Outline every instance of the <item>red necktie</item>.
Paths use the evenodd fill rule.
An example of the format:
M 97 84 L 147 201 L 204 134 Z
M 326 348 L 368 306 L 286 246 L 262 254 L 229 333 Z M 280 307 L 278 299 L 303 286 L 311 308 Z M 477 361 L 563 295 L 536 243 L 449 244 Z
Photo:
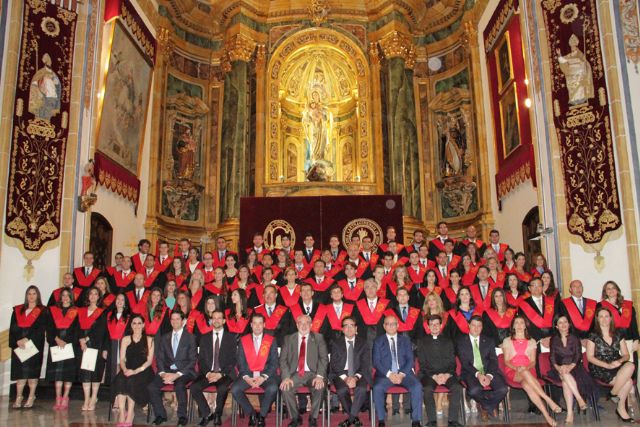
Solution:
M 306 337 L 302 336 L 302 341 L 300 346 L 298 364 L 298 375 L 303 378 L 305 371 L 306 348 Z

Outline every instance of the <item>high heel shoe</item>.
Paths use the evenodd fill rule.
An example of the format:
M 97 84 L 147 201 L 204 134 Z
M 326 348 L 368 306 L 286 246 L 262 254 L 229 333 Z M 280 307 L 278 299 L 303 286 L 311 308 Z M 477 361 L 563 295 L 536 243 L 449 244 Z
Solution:
M 583 402 L 583 405 L 579 405 L 579 408 L 581 412 L 586 413 L 586 412 L 588 409 L 588 404 L 585 402 Z
M 615 412 L 619 420 L 624 423 L 634 423 L 635 421 L 634 419 L 630 417 L 628 418 L 623 418 L 620 414 L 617 408 Z
M 30 396 L 27 400 L 23 408 L 28 409 L 32 408 L 34 404 L 36 397 L 34 396 Z
M 610 391 L 607 395 L 607 400 L 611 400 L 613 402 L 617 404 L 619 401 L 620 400 L 618 396 L 613 394 Z
M 62 410 L 67 410 L 69 405 L 69 398 L 67 397 L 62 397 L 59 409 Z
M 17 396 L 15 401 L 13 405 L 12 406 L 13 409 L 18 409 L 22 408 L 22 406 L 23 396 Z
M 93 398 L 89 400 L 91 401 L 90 402 L 87 408 L 87 411 L 95 411 L 96 406 L 97 402 L 97 398 Z
M 61 408 L 62 398 L 60 397 L 56 397 L 56 403 L 53 407 L 54 410 L 60 410 Z

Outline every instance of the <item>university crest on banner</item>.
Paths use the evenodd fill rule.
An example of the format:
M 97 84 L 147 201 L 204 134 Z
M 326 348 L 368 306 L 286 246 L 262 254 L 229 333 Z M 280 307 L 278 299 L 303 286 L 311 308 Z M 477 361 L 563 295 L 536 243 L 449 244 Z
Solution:
M 291 248 L 295 247 L 296 237 L 295 231 L 290 223 L 282 219 L 277 219 L 270 222 L 265 229 L 263 233 L 263 237 L 266 247 L 270 249 L 281 249 L 282 245 L 281 241 L 284 236 L 289 236 L 291 243 Z
M 357 218 L 347 223 L 343 229 L 342 236 L 342 240 L 346 249 L 349 245 L 356 236 L 361 244 L 363 238 L 370 237 L 372 240 L 374 251 L 382 242 L 383 234 L 381 226 L 374 220 L 367 218 Z
M 5 233 L 9 236 L 18 239 L 26 251 L 38 251 L 46 242 L 54 240 L 59 236 L 63 183 L 64 163 L 68 134 L 72 73 L 72 63 L 77 13 L 43 0 L 25 0 L 24 9 L 14 109 L 12 140 L 8 186 Z

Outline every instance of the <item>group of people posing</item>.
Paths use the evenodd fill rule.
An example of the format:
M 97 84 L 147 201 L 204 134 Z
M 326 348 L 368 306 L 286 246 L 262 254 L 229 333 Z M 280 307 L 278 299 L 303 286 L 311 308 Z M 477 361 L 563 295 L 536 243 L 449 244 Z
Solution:
M 84 393 L 83 411 L 94 411 L 100 384 L 109 384 L 119 415 L 118 426 L 132 426 L 135 405 L 152 405 L 156 426 L 167 421 L 162 392 L 176 392 L 178 425 L 187 425 L 187 388 L 198 407 L 201 425 L 220 425 L 229 391 L 247 416 L 250 426 L 264 426 L 266 417 L 280 392 L 293 427 L 299 426 L 309 404 L 307 397 L 296 394 L 300 386 L 308 387 L 310 396 L 309 425 L 314 427 L 327 389 L 334 391 L 347 418 L 339 427 L 361 426 L 359 414 L 367 405 L 370 388 L 379 426 L 386 424 L 386 392 L 393 386 L 405 387 L 404 410 L 410 413 L 413 427 L 422 425 L 424 401 L 428 425 L 437 426 L 436 398 L 449 394 L 448 425 L 460 426 L 462 386 L 477 404 L 483 420 L 496 416 L 509 385 L 521 388 L 551 426 L 556 423 L 547 408 L 558 414 L 563 409 L 540 386 L 541 375 L 561 383 L 569 424 L 574 420 L 574 405 L 582 411 L 601 385 L 609 388 L 608 398 L 615 402 L 619 420 L 633 422 L 627 411 L 627 399 L 633 386 L 638 329 L 634 307 L 612 280 L 604 284 L 600 302 L 583 297 L 583 284 L 576 279 L 569 284 L 570 296 L 561 300 L 543 255 L 536 256 L 532 268 L 527 268 L 524 253 L 514 253 L 493 229 L 486 243 L 477 238 L 475 227 L 469 226 L 463 239 L 449 238 L 447 223 L 441 222 L 435 239 L 427 241 L 423 231 L 416 231 L 407 247 L 397 241 L 395 228 L 387 227 L 385 242 L 374 248 L 371 238 L 354 239 L 342 250 L 338 236 L 331 236 L 328 248 L 317 249 L 312 234 L 305 235 L 303 247 L 294 249 L 288 236 L 281 237 L 282 248 L 266 248 L 261 233 L 254 234 L 252 245 L 240 254 L 229 251 L 225 238 L 217 238 L 215 251 L 202 253 L 182 238 L 171 251 L 169 243 L 160 240 L 154 255 L 149 240 L 141 240 L 135 255 L 116 254 L 116 264 L 100 271 L 94 264 L 93 253 L 84 253 L 82 266 L 63 276 L 63 286 L 53 292 L 45 307 L 37 286 L 27 288 L 24 303 L 14 308 L 10 330 L 12 354 L 11 378 L 18 386 L 14 408 L 32 408 L 47 342 L 47 380 L 55 382 L 55 410 L 67 410 L 72 383 L 81 382 Z M 540 372 L 539 360 L 548 351 L 551 371 Z M 254 408 L 246 394 L 260 393 L 260 408 Z M 217 393 L 213 410 L 204 394 Z M 399 398 L 394 394 L 392 411 L 399 411 Z M 30 394 L 23 400 L 26 385 Z

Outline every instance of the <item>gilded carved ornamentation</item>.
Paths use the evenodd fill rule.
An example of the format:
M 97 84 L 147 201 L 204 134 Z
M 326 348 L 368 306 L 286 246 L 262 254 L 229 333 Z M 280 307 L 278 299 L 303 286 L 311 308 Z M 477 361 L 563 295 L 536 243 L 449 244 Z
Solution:
M 330 9 L 329 9 L 327 0 L 311 0 L 311 4 L 309 8 L 309 12 L 311 19 L 315 26 L 319 26 L 327 20 Z
M 414 67 L 416 59 L 416 52 L 415 47 L 410 37 L 397 31 L 392 31 L 392 32 L 383 37 L 379 42 L 381 48 L 383 53 L 386 58 L 401 57 L 405 62 L 405 66 L 410 69 Z
M 257 43 L 252 38 L 240 33 L 235 35 L 234 35 L 225 40 L 223 63 L 222 67 L 225 72 L 230 71 L 232 63 L 237 61 L 248 62 L 250 61 L 256 49 Z

